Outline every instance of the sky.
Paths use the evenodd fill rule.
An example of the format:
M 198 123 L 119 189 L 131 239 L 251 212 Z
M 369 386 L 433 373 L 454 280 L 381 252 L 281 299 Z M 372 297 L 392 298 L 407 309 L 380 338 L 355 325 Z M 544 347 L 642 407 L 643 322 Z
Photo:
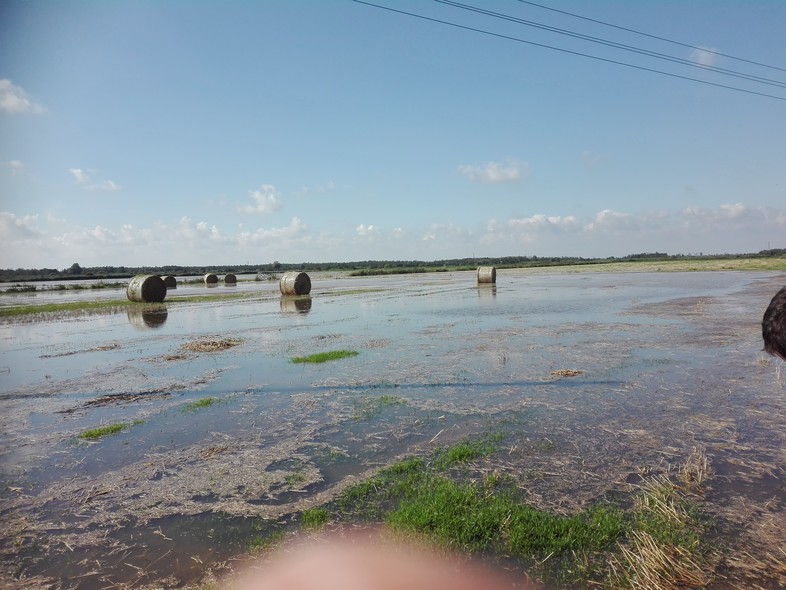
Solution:
M 220 265 L 378 260 L 436 260 L 471 257 L 534 256 L 620 257 L 647 251 L 674 254 L 747 253 L 786 245 L 786 1 L 664 0 L 653 2 L 546 0 L 462 0 L 461 5 L 430 0 L 368 0 L 398 12 L 349 0 L 177 1 L 142 0 L 84 1 L 3 0 L 0 4 L 0 268 L 54 268 L 106 266 Z M 621 49 L 619 45 L 671 57 L 672 61 Z M 610 46 L 575 37 L 576 33 L 619 44 Z M 507 18 L 471 11 L 469 5 Z

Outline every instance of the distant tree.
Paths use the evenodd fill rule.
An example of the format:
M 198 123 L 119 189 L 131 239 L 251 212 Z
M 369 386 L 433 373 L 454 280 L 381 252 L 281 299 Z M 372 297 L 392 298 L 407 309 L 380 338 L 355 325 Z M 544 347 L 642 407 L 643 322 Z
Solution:
M 274 261 L 273 264 L 273 269 L 277 271 L 279 271 L 281 268 L 281 263 L 278 261 Z
M 70 274 L 82 274 L 83 270 L 81 266 L 77 263 L 75 261 L 68 270 L 69 275 Z

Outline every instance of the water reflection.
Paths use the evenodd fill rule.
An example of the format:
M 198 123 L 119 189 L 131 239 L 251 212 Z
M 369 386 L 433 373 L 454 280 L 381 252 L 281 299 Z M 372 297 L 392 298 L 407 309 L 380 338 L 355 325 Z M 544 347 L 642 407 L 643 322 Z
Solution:
M 130 306 L 127 311 L 127 316 L 130 324 L 138 329 L 159 328 L 166 322 L 168 315 L 168 311 L 166 306 L 162 304 L 158 306 Z
M 492 300 L 496 298 L 497 293 L 497 289 L 496 285 L 490 284 L 478 284 L 478 295 L 481 299 L 486 300 Z
M 309 296 L 298 296 L 294 297 L 290 296 L 282 296 L 280 300 L 280 308 L 283 313 L 307 313 L 310 311 L 312 304 L 312 298 Z

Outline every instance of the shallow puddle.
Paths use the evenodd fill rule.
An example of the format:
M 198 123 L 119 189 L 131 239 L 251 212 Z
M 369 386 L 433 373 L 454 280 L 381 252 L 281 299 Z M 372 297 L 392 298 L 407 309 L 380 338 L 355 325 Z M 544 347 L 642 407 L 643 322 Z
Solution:
M 282 299 L 271 283 L 240 283 L 244 298 L 202 302 L 177 301 L 154 308 L 0 325 L 0 478 L 6 535 L 2 546 L 4 583 L 24 588 L 23 577 L 66 587 L 98 588 L 114 582 L 153 586 L 167 577 L 172 585 L 195 581 L 249 550 L 262 522 L 285 522 L 304 509 L 330 501 L 348 485 L 400 457 L 473 436 L 501 432 L 508 450 L 498 457 L 499 468 L 515 473 L 533 505 L 570 512 L 609 493 L 625 491 L 634 475 L 685 458 L 695 446 L 704 449 L 717 471 L 710 490 L 730 523 L 734 503 L 770 501 L 760 517 L 783 518 L 786 412 L 783 368 L 761 354 L 760 320 L 770 297 L 786 280 L 783 274 L 736 272 L 678 273 L 552 273 L 500 270 L 496 286 L 476 286 L 474 273 L 446 273 L 355 279 L 313 276 L 310 298 Z M 358 351 L 358 356 L 319 364 L 292 364 L 292 357 L 343 349 Z M 80 437 L 86 430 L 122 423 L 121 432 L 91 440 Z M 232 343 L 212 353 L 186 345 L 199 341 Z M 178 297 L 206 290 L 189 286 L 172 293 Z M 754 524 L 739 521 L 742 538 Z

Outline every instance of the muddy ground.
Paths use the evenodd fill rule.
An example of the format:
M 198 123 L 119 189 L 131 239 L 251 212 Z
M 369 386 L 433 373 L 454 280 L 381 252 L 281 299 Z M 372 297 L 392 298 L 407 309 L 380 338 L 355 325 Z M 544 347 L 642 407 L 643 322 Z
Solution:
M 0 515 L 3 531 L 0 581 L 8 588 L 183 587 L 226 573 L 274 528 L 293 521 L 301 510 L 329 502 L 348 486 L 402 456 L 490 432 L 504 431 L 511 448 L 496 459 L 498 469 L 514 476 L 531 505 L 569 513 L 610 494 L 627 492 L 642 473 L 662 473 L 700 449 L 709 459 L 710 476 L 703 501 L 714 523 L 708 539 L 717 554 L 709 588 L 783 588 L 786 576 L 786 364 L 761 354 L 760 320 L 769 299 L 786 281 L 786 274 L 761 272 L 662 273 L 557 273 L 510 270 L 498 273 L 497 286 L 476 286 L 473 273 L 435 273 L 421 276 L 313 281 L 311 300 L 287 301 L 265 286 L 247 300 L 173 304 L 152 310 L 7 322 L 0 326 Z M 357 350 L 360 355 L 318 365 L 294 365 L 291 357 L 339 349 Z M 90 428 L 123 423 L 122 432 L 92 440 L 79 437 Z

